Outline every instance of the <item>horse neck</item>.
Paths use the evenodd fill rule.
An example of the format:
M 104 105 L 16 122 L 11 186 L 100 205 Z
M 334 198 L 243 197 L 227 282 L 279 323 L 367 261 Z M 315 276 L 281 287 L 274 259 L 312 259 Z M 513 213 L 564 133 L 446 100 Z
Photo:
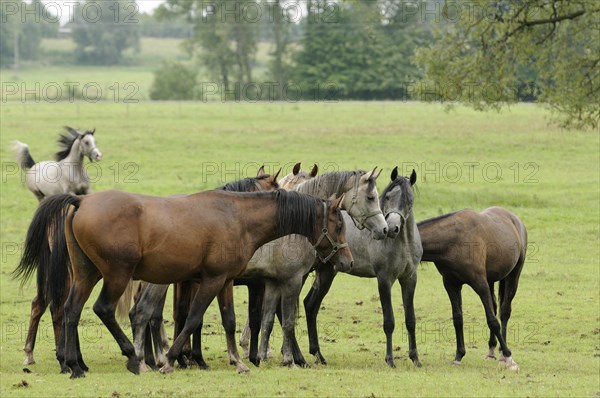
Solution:
M 81 143 L 80 139 L 76 139 L 72 145 L 69 154 L 61 162 L 70 164 L 71 165 L 76 165 L 82 167 L 83 161 L 83 154 L 80 143 Z
M 255 250 L 261 246 L 271 241 L 288 235 L 295 234 L 301 235 L 307 238 L 312 245 L 316 242 L 314 223 L 323 223 L 323 218 L 326 212 L 323 208 L 316 210 L 316 220 L 312 220 L 298 217 L 294 222 L 280 224 L 279 215 L 279 211 L 286 211 L 278 207 L 278 198 L 279 192 L 273 192 L 269 197 L 268 205 L 265 207 L 265 201 L 258 196 L 255 201 L 248 200 L 244 205 L 249 207 L 244 210 L 244 220 L 248 231 L 252 231 L 253 243 Z

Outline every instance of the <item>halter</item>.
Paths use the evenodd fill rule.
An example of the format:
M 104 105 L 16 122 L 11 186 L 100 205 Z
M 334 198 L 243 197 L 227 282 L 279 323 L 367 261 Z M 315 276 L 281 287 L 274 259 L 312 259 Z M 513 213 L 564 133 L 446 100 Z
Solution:
M 99 152 L 100 152 L 95 144 L 95 139 L 93 147 L 90 148 L 87 154 L 85 154 L 91 161 L 91 156 L 92 154 L 95 150 Z M 81 145 L 83 137 L 88 133 L 84 134 L 79 137 L 78 136 L 79 141 L 79 145 Z
M 406 222 L 406 217 L 398 210 L 390 210 L 389 212 L 385 213 L 384 217 L 387 221 L 387 217 L 391 214 L 398 214 L 403 222 L 404 225 Z
M 359 176 L 355 174 L 354 192 L 352 197 L 350 206 L 346 211 L 349 215 L 357 229 L 362 230 L 365 228 L 365 224 L 366 220 L 374 216 L 379 215 L 384 213 L 379 209 L 375 210 L 359 217 L 358 217 L 358 223 L 354 216 L 350 215 L 350 210 L 354 205 L 357 201 L 358 191 L 359 186 L 360 178 Z
M 316 250 L 321 241 L 325 238 L 329 241 L 332 247 L 332 250 L 330 254 L 324 258 L 320 254 L 317 250 L 317 257 L 324 263 L 327 263 L 339 250 L 343 248 L 348 247 L 348 243 L 339 243 L 334 240 L 329 233 L 327 227 L 327 201 L 323 202 L 324 209 L 323 218 L 323 226 L 321 234 L 317 241 L 312 247 Z

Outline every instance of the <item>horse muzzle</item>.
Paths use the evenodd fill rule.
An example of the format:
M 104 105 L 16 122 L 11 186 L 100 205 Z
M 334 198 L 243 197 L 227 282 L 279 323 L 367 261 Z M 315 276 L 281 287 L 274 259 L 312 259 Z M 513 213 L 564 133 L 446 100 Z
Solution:
M 343 272 L 347 273 L 350 272 L 353 266 L 353 260 L 352 260 L 348 262 L 344 261 L 338 261 L 334 263 L 334 270 L 337 272 Z

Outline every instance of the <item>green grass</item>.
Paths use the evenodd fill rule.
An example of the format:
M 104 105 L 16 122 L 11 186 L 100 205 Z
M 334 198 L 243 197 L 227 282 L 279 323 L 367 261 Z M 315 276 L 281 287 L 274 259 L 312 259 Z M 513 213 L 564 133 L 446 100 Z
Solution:
M 0 396 L 164 396 L 177 395 L 230 396 L 600 396 L 599 239 L 599 138 L 598 133 L 564 132 L 546 124 L 548 115 L 535 106 L 515 106 L 507 114 L 478 113 L 462 108 L 446 114 L 439 105 L 379 102 L 361 103 L 208 104 L 204 103 L 76 104 L 10 103 L 2 104 L 0 152 L 3 167 L 1 201 L 2 260 L 0 266 L 1 333 Z M 9 275 L 19 261 L 18 251 L 37 203 L 13 172 L 9 143 L 13 138 L 28 143 L 35 160 L 49 159 L 56 150 L 55 139 L 61 125 L 97 128 L 96 138 L 105 158 L 89 171 L 102 172 L 93 187 L 97 191 L 113 188 L 160 195 L 203 190 L 256 172 L 256 165 L 266 164 L 269 170 L 283 166 L 288 173 L 295 162 L 302 161 L 305 169 L 318 162 L 322 170 L 385 167 L 377 187 L 382 191 L 395 164 L 406 176 L 414 166 L 417 170 L 419 187 L 414 210 L 418 220 L 466 207 L 480 210 L 495 204 L 514 211 L 528 227 L 530 246 L 509 325 L 508 344 L 521 368 L 519 373 L 498 370 L 495 362 L 485 362 L 488 334 L 480 301 L 468 286 L 462 291 L 467 354 L 461 367 L 451 367 L 455 346 L 449 301 L 433 264 L 421 264 L 416 295 L 417 341 L 423 368 L 414 369 L 407 356 L 407 342 L 399 287 L 393 290 L 396 324 L 397 370 L 386 368 L 381 313 L 375 281 L 340 275 L 326 298 L 319 319 L 322 350 L 330 365 L 291 370 L 278 367 L 279 357 L 242 377 L 227 364 L 224 335 L 216 307 L 208 308 L 203 344 L 210 371 L 178 370 L 172 375 L 148 374 L 137 376 L 128 373 L 116 343 L 91 310 L 99 290 L 95 290 L 82 315 L 83 354 L 92 371 L 82 380 L 72 381 L 57 372 L 49 316 L 43 317 L 31 375 L 22 372 L 22 353 L 34 284 L 30 283 L 22 292 Z M 237 321 L 240 329 L 245 321 L 246 291 L 235 289 Z M 298 339 L 305 355 L 309 357 L 303 309 L 298 320 Z M 273 347 L 281 345 L 281 331 L 275 326 Z M 171 305 L 167 305 L 164 318 L 171 320 Z

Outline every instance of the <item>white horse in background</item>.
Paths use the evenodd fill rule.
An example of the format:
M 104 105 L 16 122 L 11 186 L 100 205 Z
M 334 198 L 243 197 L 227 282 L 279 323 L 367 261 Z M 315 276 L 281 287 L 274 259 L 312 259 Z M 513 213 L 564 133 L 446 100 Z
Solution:
M 48 196 L 64 193 L 81 194 L 87 194 L 91 192 L 89 178 L 83 166 L 83 157 L 87 156 L 91 161 L 100 161 L 103 153 L 97 148 L 94 137 L 95 129 L 82 133 L 66 125 L 65 129 L 68 134 L 61 134 L 58 142 L 62 149 L 55 154 L 56 161 L 44 161 L 36 163 L 31 156 L 28 145 L 18 141 L 14 141 L 12 148 L 22 169 L 26 171 L 25 181 L 28 188 L 41 201 Z

